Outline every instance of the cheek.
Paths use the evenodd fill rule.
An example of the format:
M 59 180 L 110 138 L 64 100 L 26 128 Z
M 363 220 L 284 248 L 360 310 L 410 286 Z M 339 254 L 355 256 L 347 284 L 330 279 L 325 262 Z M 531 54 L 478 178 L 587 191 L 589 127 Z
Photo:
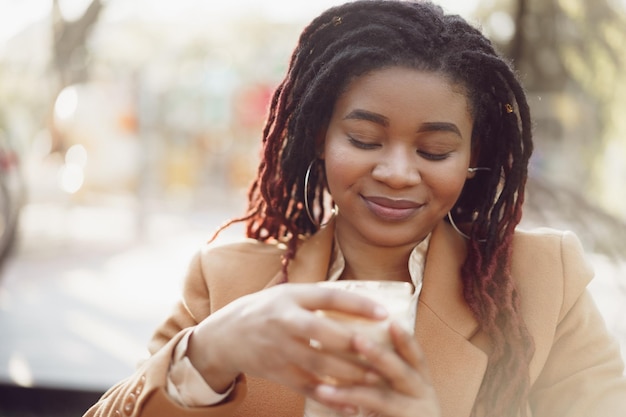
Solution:
M 449 171 L 440 175 L 432 175 L 428 178 L 428 182 L 433 193 L 441 199 L 449 200 L 455 202 L 458 198 L 464 186 L 466 179 L 466 170 L 458 170 L 451 175 Z
M 354 171 L 354 167 L 348 162 L 349 160 L 347 157 L 335 154 L 325 159 L 326 178 L 327 184 L 331 193 L 338 191 L 342 188 L 345 188 L 349 183 L 353 182 L 355 174 Z
M 468 179 L 468 169 L 470 162 L 470 150 L 468 148 L 460 151 L 458 156 L 450 160 L 448 164 L 440 166 L 438 171 L 433 171 L 430 180 L 431 187 L 438 196 L 443 199 L 450 200 L 448 203 L 454 204 L 460 195 L 465 184 Z
M 329 188 L 331 192 L 336 191 L 340 185 L 346 186 L 356 180 L 362 173 L 362 168 L 354 154 L 347 146 L 342 146 L 331 140 L 326 144 L 324 153 L 325 161 L 326 177 Z

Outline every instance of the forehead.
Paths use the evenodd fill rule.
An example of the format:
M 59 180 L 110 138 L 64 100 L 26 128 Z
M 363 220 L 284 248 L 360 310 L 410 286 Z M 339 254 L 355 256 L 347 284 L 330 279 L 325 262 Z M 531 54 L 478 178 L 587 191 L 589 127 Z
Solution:
M 351 80 L 339 96 L 335 104 L 335 112 L 348 111 L 348 108 L 362 107 L 367 110 L 379 112 L 390 117 L 394 115 L 406 118 L 413 116 L 443 118 L 453 117 L 458 119 L 469 118 L 471 122 L 468 100 L 462 87 L 441 74 L 404 67 L 389 67 L 370 72 Z

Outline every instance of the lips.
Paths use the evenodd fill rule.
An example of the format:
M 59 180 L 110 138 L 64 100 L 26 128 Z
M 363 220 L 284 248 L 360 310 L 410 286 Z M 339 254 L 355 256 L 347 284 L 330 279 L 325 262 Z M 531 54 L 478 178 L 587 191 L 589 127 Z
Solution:
M 387 221 L 400 221 L 408 219 L 416 213 L 423 205 L 423 204 L 410 200 L 402 199 L 392 199 L 385 197 L 371 197 L 362 196 L 363 200 L 370 211 L 376 216 Z

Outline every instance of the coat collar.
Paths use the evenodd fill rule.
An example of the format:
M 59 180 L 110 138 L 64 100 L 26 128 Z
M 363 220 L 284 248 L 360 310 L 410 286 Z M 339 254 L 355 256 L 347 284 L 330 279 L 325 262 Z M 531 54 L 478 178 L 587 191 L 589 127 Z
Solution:
M 426 259 L 423 288 L 420 297 L 420 301 L 428 306 L 448 326 L 466 339 L 470 339 L 478 329 L 478 323 L 467 305 L 463 296 L 463 286 L 461 278 L 461 269 L 467 255 L 467 248 L 465 240 L 443 221 L 434 229 Z
M 461 276 L 461 269 L 467 254 L 467 247 L 464 238 L 459 235 L 446 223 L 442 221 L 433 232 L 426 260 L 423 286 L 419 301 L 415 333 L 427 359 L 435 388 L 441 403 L 443 416 L 470 416 L 473 407 L 486 370 L 488 358 L 487 354 L 471 342 L 479 332 L 479 324 L 464 300 Z
M 471 342 L 479 330 L 479 326 L 463 298 L 463 288 L 460 276 L 461 268 L 466 256 L 466 243 L 448 224 L 442 221 L 433 231 L 426 259 L 422 291 L 419 300 L 415 333 L 428 360 L 431 375 L 442 406 L 443 416 L 458 417 L 470 415 L 487 366 L 487 354 Z M 334 235 L 334 221 L 312 236 L 302 242 L 288 269 L 289 281 L 295 283 L 310 283 L 325 280 L 330 265 Z M 282 274 L 280 271 L 267 285 L 271 286 L 280 282 Z
M 463 297 L 463 289 L 460 272 L 467 253 L 465 241 L 446 223 L 442 221 L 433 231 L 426 259 L 422 292 L 420 296 L 420 301 L 428 306 L 449 327 L 467 339 L 471 338 L 476 332 L 478 328 L 478 323 L 468 307 Z M 294 259 L 290 263 L 288 269 L 289 281 L 296 283 L 312 283 L 326 279 L 331 260 L 334 237 L 334 222 L 330 222 L 327 226 L 308 239 L 302 241 Z M 281 280 L 282 272 L 279 271 L 267 286 L 275 285 Z

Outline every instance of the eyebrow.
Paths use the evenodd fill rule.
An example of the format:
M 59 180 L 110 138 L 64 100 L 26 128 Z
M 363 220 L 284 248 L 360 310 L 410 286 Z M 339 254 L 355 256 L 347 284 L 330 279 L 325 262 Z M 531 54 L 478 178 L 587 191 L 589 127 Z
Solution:
M 384 127 L 389 127 L 389 119 L 383 115 L 365 110 L 359 109 L 354 109 L 349 114 L 344 117 L 344 120 L 363 120 L 372 122 L 380 125 Z
M 418 130 L 418 132 L 435 132 L 437 131 L 450 132 L 454 133 L 460 137 L 462 137 L 461 133 L 458 127 L 454 123 L 442 122 L 428 122 L 422 124 Z
M 355 109 L 345 116 L 343 120 L 363 120 L 372 122 L 380 125 L 384 127 L 389 127 L 389 119 L 381 114 L 361 109 Z M 462 134 L 456 124 L 447 122 L 426 122 L 421 125 L 417 131 L 418 133 L 429 132 L 451 132 L 462 138 Z

